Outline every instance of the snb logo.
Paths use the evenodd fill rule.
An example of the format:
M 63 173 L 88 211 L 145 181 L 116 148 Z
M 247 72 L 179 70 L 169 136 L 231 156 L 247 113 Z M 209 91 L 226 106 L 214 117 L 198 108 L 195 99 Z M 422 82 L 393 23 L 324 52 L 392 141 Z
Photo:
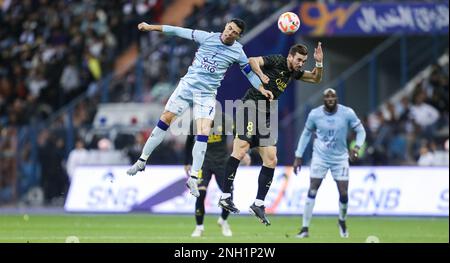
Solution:
M 204 57 L 202 63 L 202 68 L 203 68 L 211 73 L 214 73 L 216 70 L 218 66 L 216 62 L 214 60 L 210 60 L 206 57 Z

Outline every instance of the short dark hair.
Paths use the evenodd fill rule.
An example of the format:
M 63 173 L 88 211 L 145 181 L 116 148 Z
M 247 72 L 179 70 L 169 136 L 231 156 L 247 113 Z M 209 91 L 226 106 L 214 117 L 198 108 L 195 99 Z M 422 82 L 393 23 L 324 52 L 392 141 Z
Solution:
M 228 22 L 232 22 L 235 23 L 241 30 L 241 34 L 240 32 L 241 36 L 244 32 L 246 27 L 246 23 L 242 20 L 237 18 L 234 18 Z
M 297 52 L 298 53 L 302 55 L 307 55 L 308 53 L 307 47 L 301 44 L 295 44 L 290 48 L 289 53 L 290 55 L 295 56 Z

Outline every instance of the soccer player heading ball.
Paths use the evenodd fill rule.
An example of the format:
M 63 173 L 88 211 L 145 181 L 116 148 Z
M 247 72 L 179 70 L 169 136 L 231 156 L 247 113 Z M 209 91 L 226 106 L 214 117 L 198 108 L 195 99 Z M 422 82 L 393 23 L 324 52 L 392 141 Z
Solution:
M 203 163 L 212 121 L 215 115 L 215 107 L 217 90 L 227 70 L 233 63 L 238 63 L 242 71 L 251 83 L 256 92 L 259 89 L 263 90 L 260 80 L 252 71 L 242 45 L 236 41 L 245 30 L 245 23 L 239 19 L 233 19 L 226 24 L 223 33 L 213 33 L 165 25 L 151 25 L 144 22 L 138 25 L 138 29 L 142 31 L 158 31 L 168 35 L 173 35 L 194 41 L 200 45 L 194 60 L 187 73 L 180 81 L 177 87 L 169 99 L 159 121 L 147 141 L 140 157 L 127 172 L 130 175 L 134 175 L 138 172 L 144 170 L 147 160 L 153 151 L 162 141 L 169 126 L 177 116 L 181 115 L 190 105 L 194 104 L 194 117 L 197 129 L 197 138 L 192 150 L 193 159 L 191 175 L 187 181 L 187 185 L 192 195 L 196 197 L 200 196 L 197 183 L 198 173 Z
M 264 107 L 258 107 L 254 110 L 257 116 L 263 115 L 265 118 L 258 118 L 259 122 L 264 121 L 264 126 L 251 119 L 251 114 L 247 114 L 250 109 L 245 107 L 239 111 L 244 112 L 244 133 L 237 136 L 234 141 L 233 151 L 227 162 L 226 169 L 223 193 L 219 202 L 219 206 L 232 212 L 237 213 L 239 212 L 231 197 L 231 187 L 233 183 L 238 165 L 246 153 L 249 148 L 257 147 L 263 161 L 263 165 L 260 172 L 258 180 L 258 190 L 256 198 L 254 202 L 250 207 L 250 212 L 256 216 L 264 225 L 271 225 L 265 214 L 265 210 L 264 201 L 271 184 L 277 162 L 277 150 L 276 146 L 277 140 L 276 136 L 270 136 L 278 131 L 270 129 L 270 114 L 277 110 L 269 105 L 269 100 L 277 100 L 279 96 L 283 93 L 289 82 L 293 79 L 311 83 L 318 83 L 322 80 L 323 66 L 323 54 L 320 41 L 314 51 L 315 67 L 312 71 L 303 70 L 302 68 L 308 57 L 308 51 L 306 46 L 298 44 L 291 47 L 288 56 L 284 58 L 281 54 L 250 58 L 250 64 L 254 72 L 259 76 L 263 83 L 265 91 L 269 94 L 270 98 L 268 101 L 259 91 L 248 90 L 243 99 L 244 102 L 249 101 L 254 101 L 256 105 L 258 101 L 264 101 Z M 267 126 L 269 130 L 262 128 Z

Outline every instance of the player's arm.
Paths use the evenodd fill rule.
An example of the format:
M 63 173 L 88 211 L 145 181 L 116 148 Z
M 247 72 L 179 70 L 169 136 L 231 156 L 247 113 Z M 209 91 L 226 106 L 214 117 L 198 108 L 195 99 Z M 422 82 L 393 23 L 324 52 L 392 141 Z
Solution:
M 306 148 L 311 138 L 312 134 L 314 131 L 314 125 L 311 116 L 311 114 L 309 114 L 306 122 L 305 127 L 299 140 L 296 151 L 295 152 L 295 158 L 293 166 L 294 168 L 294 173 L 296 174 L 300 171 L 303 160 L 303 155 Z
M 322 79 L 323 71 L 323 52 L 321 46 L 321 42 L 318 42 L 318 46 L 315 49 L 314 56 L 315 62 L 316 60 L 315 67 L 312 71 L 305 71 L 300 79 L 301 80 L 305 82 L 314 83 L 320 83 Z
M 239 59 L 239 64 L 242 72 L 247 78 L 250 82 L 254 88 L 261 92 L 264 96 L 270 100 L 272 100 L 274 96 L 273 95 L 271 91 L 264 89 L 263 85 L 260 78 L 259 79 L 258 75 L 254 73 L 250 64 L 249 65 L 249 60 L 245 54 L 243 50 L 241 56 Z
M 151 31 L 155 31 L 162 32 L 162 25 L 155 25 L 149 24 L 145 22 L 142 22 L 138 24 L 138 29 L 141 31 L 147 32 Z
M 207 32 L 199 30 L 194 30 L 181 27 L 166 25 L 154 25 L 143 22 L 139 23 L 137 28 L 141 31 L 153 31 L 162 32 L 167 35 L 174 35 L 183 38 L 196 41 L 196 42 L 201 43 L 202 43 L 209 34 Z
M 350 124 L 353 130 L 355 131 L 356 135 L 356 140 L 355 145 L 351 150 L 350 155 L 350 159 L 353 163 L 354 160 L 355 162 L 358 157 L 358 152 L 359 150 L 362 146 L 364 142 L 366 137 L 366 133 L 364 128 L 361 122 L 356 115 L 352 109 L 350 112 Z
M 264 61 L 262 57 L 250 57 L 249 59 L 249 63 L 252 69 L 258 76 L 264 84 L 268 84 L 269 82 L 269 77 L 262 72 L 261 67 L 264 66 Z

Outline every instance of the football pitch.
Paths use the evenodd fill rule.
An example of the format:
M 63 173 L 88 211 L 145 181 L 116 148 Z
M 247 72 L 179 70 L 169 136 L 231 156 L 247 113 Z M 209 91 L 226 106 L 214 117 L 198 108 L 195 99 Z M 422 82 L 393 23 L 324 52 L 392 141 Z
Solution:
M 220 228 L 217 224 L 217 215 L 207 215 L 204 222 L 205 229 L 204 236 L 200 238 L 191 238 L 190 236 L 195 226 L 194 216 L 184 215 L 107 214 L 70 214 L 48 215 L 31 215 L 0 215 L 0 242 L 17 243 L 65 243 L 68 236 L 74 236 L 82 243 L 196 243 L 312 243 L 365 243 L 368 237 L 375 237 L 382 243 L 433 242 L 449 243 L 449 222 L 448 217 L 440 218 L 372 217 L 349 217 L 347 222 L 350 236 L 347 240 L 339 237 L 336 217 L 313 217 L 310 229 L 310 237 L 306 239 L 295 238 L 301 223 L 301 216 L 270 216 L 273 225 L 267 227 L 258 222 L 256 218 L 244 215 L 230 216 L 229 222 L 233 232 L 233 237 L 223 237 Z

